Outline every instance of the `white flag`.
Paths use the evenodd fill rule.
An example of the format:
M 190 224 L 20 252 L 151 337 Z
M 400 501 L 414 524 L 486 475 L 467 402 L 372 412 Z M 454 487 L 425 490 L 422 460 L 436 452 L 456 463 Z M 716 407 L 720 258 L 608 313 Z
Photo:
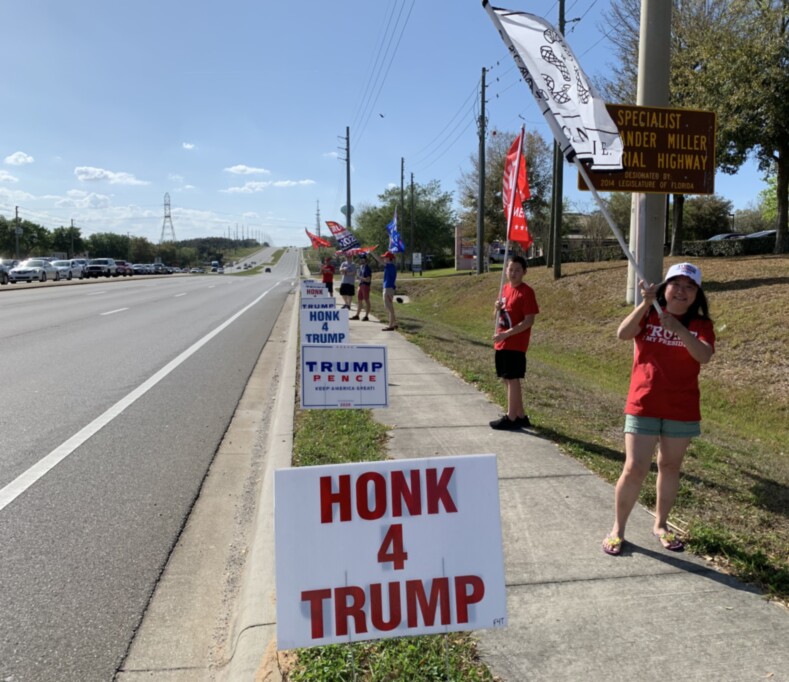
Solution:
M 508 48 L 538 104 L 565 156 L 572 160 L 572 151 L 580 159 L 592 161 L 592 168 L 596 170 L 621 170 L 623 145 L 617 128 L 607 111 L 605 104 L 582 70 L 570 48 L 561 35 L 548 23 L 536 15 L 491 7 L 487 0 L 483 0 L 483 4 Z

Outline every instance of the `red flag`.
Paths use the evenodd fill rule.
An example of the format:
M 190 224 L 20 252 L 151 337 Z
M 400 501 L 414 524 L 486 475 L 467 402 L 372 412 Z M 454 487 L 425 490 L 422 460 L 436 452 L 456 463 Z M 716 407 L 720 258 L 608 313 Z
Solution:
M 312 244 L 312 248 L 317 249 L 321 247 L 329 247 L 331 246 L 330 242 L 315 235 L 311 233 L 305 228 L 305 232 L 311 241 Z
M 523 204 L 530 196 L 526 170 L 526 163 L 522 148 L 524 132 L 523 128 L 507 154 L 504 168 L 503 189 L 502 193 L 505 217 L 507 221 L 507 239 L 520 243 L 523 249 L 527 250 L 534 242 L 528 230 Z M 513 195 L 514 187 L 518 190 Z

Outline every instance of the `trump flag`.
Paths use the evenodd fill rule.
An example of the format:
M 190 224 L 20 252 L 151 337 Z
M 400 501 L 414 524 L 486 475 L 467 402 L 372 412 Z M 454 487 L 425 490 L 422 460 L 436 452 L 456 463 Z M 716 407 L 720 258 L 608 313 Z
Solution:
M 502 196 L 505 216 L 507 223 L 507 239 L 518 242 L 525 251 L 531 246 L 533 240 L 528 230 L 523 204 L 530 196 L 529 188 L 526 171 L 526 162 L 522 151 L 524 132 L 523 128 L 513 143 L 506 157 L 503 178 L 503 187 Z

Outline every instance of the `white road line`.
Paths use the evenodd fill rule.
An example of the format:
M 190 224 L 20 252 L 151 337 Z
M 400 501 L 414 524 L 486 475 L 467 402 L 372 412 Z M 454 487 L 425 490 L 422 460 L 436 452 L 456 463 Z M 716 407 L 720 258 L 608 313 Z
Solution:
M 103 294 L 107 292 L 105 291 L 98 291 L 96 292 L 92 292 L 85 295 L 89 296 L 93 296 Z
M 179 297 L 184 296 L 187 294 L 185 293 L 181 293 L 174 296 L 175 297 Z
M 264 298 L 273 289 L 269 289 L 180 354 L 161 369 L 94 420 L 0 490 L 0 511 L 1 511 L 89 439 L 151 389 L 201 348 Z
M 127 310 L 130 308 L 126 307 L 125 308 L 117 309 L 103 313 L 99 314 L 102 316 L 110 315 Z

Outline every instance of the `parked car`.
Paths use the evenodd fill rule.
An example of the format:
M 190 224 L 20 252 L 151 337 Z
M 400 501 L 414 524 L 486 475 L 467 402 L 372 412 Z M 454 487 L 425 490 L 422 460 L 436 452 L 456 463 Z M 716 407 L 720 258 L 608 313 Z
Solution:
M 5 285 L 9 283 L 9 278 L 8 271 L 4 265 L 0 264 L 0 285 Z
M 13 268 L 19 265 L 20 261 L 15 259 L 5 258 L 0 259 L 0 267 L 4 267 L 6 271 L 10 271 Z
M 115 260 L 111 258 L 97 258 L 89 261 L 85 272 L 86 277 L 97 278 L 101 276 L 108 277 L 117 277 L 118 275 Z
M 744 238 L 749 239 L 755 239 L 772 236 L 775 237 L 778 231 L 774 230 L 764 230 L 744 235 L 743 239 Z
M 120 276 L 134 276 L 133 265 L 124 260 L 115 260 L 117 274 Z
M 56 268 L 47 260 L 35 259 L 28 259 L 9 271 L 9 282 L 14 283 L 21 281 L 34 282 L 32 281 L 46 282 L 49 278 L 57 282 L 60 278 L 60 271 Z
M 723 240 L 736 239 L 740 238 L 744 236 L 742 233 L 723 233 L 714 236 L 708 239 L 708 241 L 719 241 Z
M 82 266 L 74 260 L 57 260 L 52 262 L 52 265 L 60 271 L 60 277 L 69 281 L 75 277 L 81 279 L 84 277 Z

